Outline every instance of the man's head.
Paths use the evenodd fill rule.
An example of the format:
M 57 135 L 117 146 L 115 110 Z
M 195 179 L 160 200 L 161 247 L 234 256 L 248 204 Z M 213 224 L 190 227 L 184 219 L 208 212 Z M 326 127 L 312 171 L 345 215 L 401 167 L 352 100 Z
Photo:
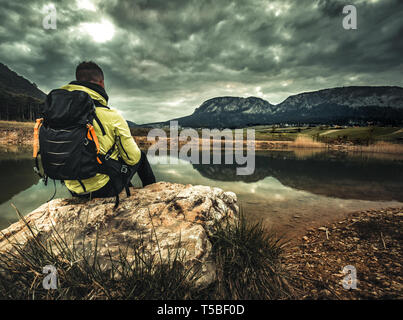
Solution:
M 99 85 L 104 88 L 104 75 L 102 69 L 95 63 L 91 61 L 83 61 L 77 66 L 76 71 L 76 80 L 79 81 L 86 81 L 94 83 Z

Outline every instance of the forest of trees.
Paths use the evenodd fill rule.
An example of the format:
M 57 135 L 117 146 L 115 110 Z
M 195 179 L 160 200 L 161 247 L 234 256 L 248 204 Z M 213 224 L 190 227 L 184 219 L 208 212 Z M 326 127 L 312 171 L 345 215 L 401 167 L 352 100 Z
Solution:
M 0 120 L 31 121 L 33 121 L 40 116 L 40 112 L 41 106 L 44 102 L 46 96 L 42 91 L 38 89 L 35 83 L 32 83 L 9 68 L 0 62 Z
M 0 89 L 0 120 L 30 121 L 33 121 L 40 116 L 40 111 L 43 101 L 32 97 L 21 94 L 12 94 L 8 92 L 5 92 Z

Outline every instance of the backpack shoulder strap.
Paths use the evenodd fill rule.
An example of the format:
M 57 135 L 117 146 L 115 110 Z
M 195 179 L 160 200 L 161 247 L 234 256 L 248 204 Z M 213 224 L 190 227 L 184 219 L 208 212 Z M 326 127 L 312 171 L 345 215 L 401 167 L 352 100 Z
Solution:
M 107 135 L 106 134 L 105 130 L 100 120 L 94 111 L 94 120 L 96 121 L 100 128 L 103 136 Z
M 104 128 L 100 120 L 96 114 L 96 112 L 94 112 L 94 119 L 98 124 L 101 130 L 103 136 L 107 134 L 106 133 Z M 92 99 L 94 103 L 95 107 L 100 107 L 110 109 L 109 107 L 104 105 L 97 100 L 93 99 Z

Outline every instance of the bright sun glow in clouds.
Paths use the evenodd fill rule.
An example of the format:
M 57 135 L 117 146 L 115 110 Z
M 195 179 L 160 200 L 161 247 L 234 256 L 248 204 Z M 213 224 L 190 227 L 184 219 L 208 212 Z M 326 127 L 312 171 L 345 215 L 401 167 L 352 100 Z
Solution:
M 95 42 L 100 42 L 100 43 L 108 41 L 112 39 L 115 33 L 115 29 L 114 25 L 110 22 L 104 19 L 99 23 L 82 23 L 81 22 L 79 30 L 83 32 L 88 34 L 92 37 Z
M 92 11 L 96 11 L 96 8 L 94 4 L 89 0 L 77 0 L 76 3 L 79 9 L 82 9 Z

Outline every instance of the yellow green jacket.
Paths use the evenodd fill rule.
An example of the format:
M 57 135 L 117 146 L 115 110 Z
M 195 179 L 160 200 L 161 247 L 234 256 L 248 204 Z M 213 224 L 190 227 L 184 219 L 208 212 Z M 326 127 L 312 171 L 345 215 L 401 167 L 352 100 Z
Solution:
M 116 110 L 110 109 L 107 105 L 108 97 L 101 87 L 90 83 L 76 82 L 76 81 L 60 88 L 70 91 L 80 90 L 89 94 L 90 96 L 99 107 L 96 107 L 96 114 L 104 129 L 106 135 L 103 135 L 100 127 L 96 121 L 93 121 L 94 129 L 99 141 L 100 149 L 100 154 L 106 154 L 108 150 L 112 147 L 115 141 L 117 147 L 110 157 L 117 160 L 119 156 L 129 165 L 135 165 L 140 160 L 141 152 L 133 138 L 127 123 L 121 115 Z M 81 180 L 84 185 L 87 192 L 93 192 L 100 189 L 107 184 L 109 180 L 109 176 L 100 173 L 92 178 Z M 84 193 L 83 188 L 78 180 L 65 180 L 65 184 L 68 189 L 78 194 Z

